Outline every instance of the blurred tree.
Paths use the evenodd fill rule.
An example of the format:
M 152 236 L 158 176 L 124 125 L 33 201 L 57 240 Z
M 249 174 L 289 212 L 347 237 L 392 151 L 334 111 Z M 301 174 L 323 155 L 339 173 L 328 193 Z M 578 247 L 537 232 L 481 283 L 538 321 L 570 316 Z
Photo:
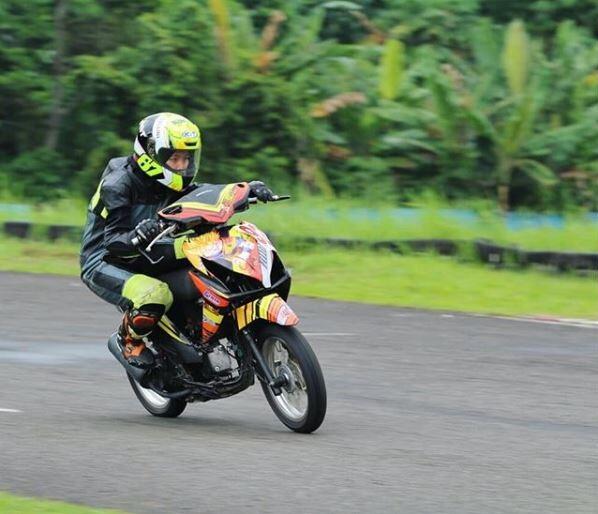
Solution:
M 578 25 L 586 27 L 593 32 L 594 36 L 598 36 L 598 26 L 596 22 L 598 18 L 598 4 L 593 0 L 531 0 L 524 2 L 517 0 L 480 0 L 480 14 L 491 17 L 498 22 L 507 23 L 516 18 L 524 20 L 533 29 L 534 33 L 545 36 L 551 36 L 561 22 L 569 20 Z
M 424 2 L 417 0 L 391 0 L 384 3 L 384 8 L 374 14 L 374 20 L 386 31 L 402 38 L 409 47 L 430 44 L 437 45 L 439 52 L 445 49 L 460 50 L 468 46 L 467 34 L 468 28 L 476 22 L 479 0 L 428 0 Z
M 596 35 L 597 4 L 592 0 L 535 0 L 528 2 L 477 0 L 367 0 L 363 2 L 303 0 L 208 0 L 202 4 L 193 0 L 32 0 L 27 3 L 5 0 L 0 5 L 0 183 L 17 195 L 27 193 L 50 198 L 65 191 L 89 193 L 110 156 L 130 152 L 138 120 L 150 113 L 169 110 L 183 113 L 198 122 L 204 131 L 202 178 L 208 182 L 260 177 L 286 188 L 298 181 L 314 193 L 360 195 L 374 199 L 402 198 L 430 188 L 447 197 L 496 196 L 505 209 L 511 205 L 543 208 L 579 204 L 595 208 L 598 203 L 598 42 Z M 516 14 L 523 22 L 511 22 Z
M 54 28 L 51 7 L 53 3 L 48 0 L 35 0 L 25 3 L 14 0 L 8 0 L 0 3 L 0 68 L 2 72 L 0 76 L 0 150 L 5 160 L 32 149 L 44 143 L 51 106 L 53 83 Z

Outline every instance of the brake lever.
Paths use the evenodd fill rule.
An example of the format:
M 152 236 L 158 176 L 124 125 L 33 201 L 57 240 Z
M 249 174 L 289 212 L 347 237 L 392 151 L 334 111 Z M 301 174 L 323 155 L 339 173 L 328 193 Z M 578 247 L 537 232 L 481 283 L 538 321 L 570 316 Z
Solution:
M 154 238 L 148 245 L 145 249 L 139 247 L 139 237 L 132 238 L 131 242 L 139 251 L 150 263 L 154 265 L 158 263 L 164 259 L 164 255 L 155 260 L 150 256 L 149 252 L 154 244 L 162 238 L 167 235 L 169 235 L 175 231 L 177 227 L 174 224 L 169 226 Z
M 167 235 L 169 235 L 175 231 L 176 231 L 177 228 L 174 224 L 169 226 L 154 238 L 148 245 L 145 249 L 145 251 L 149 252 L 154 244 L 162 238 Z

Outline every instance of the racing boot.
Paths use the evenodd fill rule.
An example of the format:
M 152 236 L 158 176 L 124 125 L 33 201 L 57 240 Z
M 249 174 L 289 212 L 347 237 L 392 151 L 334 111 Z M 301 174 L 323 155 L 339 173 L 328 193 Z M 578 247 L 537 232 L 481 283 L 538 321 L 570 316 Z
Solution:
M 153 367 L 155 361 L 153 354 L 145 345 L 143 338 L 149 335 L 156 325 L 160 318 L 160 315 L 147 309 L 140 310 L 135 309 L 125 312 L 123 320 L 118 330 L 119 343 L 123 350 L 123 356 L 130 365 L 143 369 Z

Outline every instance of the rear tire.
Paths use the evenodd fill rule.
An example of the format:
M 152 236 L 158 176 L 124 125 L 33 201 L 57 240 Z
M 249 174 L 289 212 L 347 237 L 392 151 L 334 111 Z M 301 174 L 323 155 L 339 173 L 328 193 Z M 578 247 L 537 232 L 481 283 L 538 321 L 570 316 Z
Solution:
M 262 388 L 269 404 L 276 415 L 284 425 L 294 431 L 302 433 L 310 433 L 316 430 L 322 423 L 326 414 L 327 398 L 325 383 L 319 363 L 310 345 L 297 329 L 288 326 L 268 325 L 258 333 L 258 339 L 261 352 L 274 377 L 282 374 L 290 378 L 289 384 L 282 387 L 282 395 L 275 396 L 269 385 L 261 382 Z
M 172 418 L 178 417 L 185 409 L 187 405 L 186 400 L 167 398 L 161 396 L 152 390 L 141 386 L 131 375 L 127 374 L 128 379 L 134 392 L 140 402 L 146 410 L 154 416 Z

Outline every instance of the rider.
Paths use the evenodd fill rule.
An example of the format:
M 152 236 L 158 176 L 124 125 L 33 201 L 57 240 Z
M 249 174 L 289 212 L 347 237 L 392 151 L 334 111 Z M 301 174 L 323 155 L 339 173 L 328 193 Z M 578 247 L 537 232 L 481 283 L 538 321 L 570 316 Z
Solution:
M 81 279 L 95 294 L 124 311 L 124 317 L 115 335 L 123 349 L 123 355 L 130 364 L 143 368 L 151 367 L 154 361 L 152 352 L 146 348 L 143 338 L 149 335 L 173 301 L 173 295 L 167 284 L 155 277 L 159 274 L 180 267 L 184 262 L 182 248 L 183 238 L 162 240 L 152 248 L 150 255 L 154 261 L 161 259 L 159 264 L 152 264 L 137 248 L 143 248 L 160 233 L 160 226 L 155 216 L 157 212 L 186 194 L 195 187 L 195 179 L 199 166 L 201 147 L 201 135 L 198 127 L 183 116 L 164 112 L 148 116 L 140 122 L 132 156 L 118 157 L 111 159 L 103 173 L 98 187 L 89 204 L 80 255 Z M 264 202 L 272 199 L 272 193 L 261 181 L 254 181 L 250 184 L 250 195 Z

